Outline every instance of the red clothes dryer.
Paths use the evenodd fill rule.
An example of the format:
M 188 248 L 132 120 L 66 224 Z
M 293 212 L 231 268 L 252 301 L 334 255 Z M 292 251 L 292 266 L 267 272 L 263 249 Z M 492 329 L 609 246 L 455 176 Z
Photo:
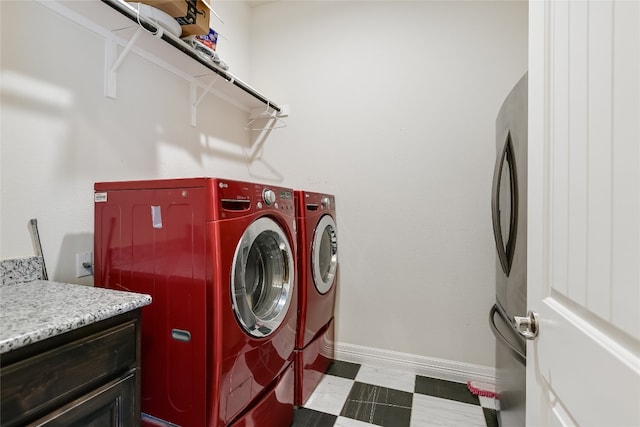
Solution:
M 338 267 L 338 250 L 335 203 L 335 197 L 331 195 L 301 191 L 295 191 L 296 207 L 296 218 L 298 229 L 298 270 L 299 276 L 298 325 L 296 337 L 295 364 L 296 382 L 295 405 L 303 405 L 317 385 L 334 357 L 334 309 L 336 294 Z
M 150 294 L 154 302 L 142 310 L 142 375 L 141 385 L 143 425 L 171 425 L 202 427 L 257 425 L 254 419 L 261 417 L 259 425 L 266 427 L 289 426 L 293 419 L 294 382 L 293 359 L 297 313 L 297 290 L 295 284 L 295 253 L 296 247 L 294 194 L 290 189 L 212 178 L 95 183 L 95 286 Z

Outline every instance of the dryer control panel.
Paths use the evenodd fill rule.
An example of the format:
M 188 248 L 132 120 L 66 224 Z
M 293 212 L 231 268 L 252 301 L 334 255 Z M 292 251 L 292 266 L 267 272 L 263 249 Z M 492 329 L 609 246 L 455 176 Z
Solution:
M 335 199 L 334 195 L 301 191 L 296 191 L 295 195 L 298 206 L 297 216 L 311 216 L 318 215 L 320 216 L 328 213 L 334 215 L 336 211 Z

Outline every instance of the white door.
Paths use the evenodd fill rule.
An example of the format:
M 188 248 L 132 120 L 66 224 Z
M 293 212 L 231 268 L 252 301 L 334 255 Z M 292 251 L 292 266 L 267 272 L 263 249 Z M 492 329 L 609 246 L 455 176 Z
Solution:
M 640 1 L 530 1 L 529 116 L 528 307 L 539 315 L 539 336 L 527 344 L 527 425 L 640 426 L 640 69 Z

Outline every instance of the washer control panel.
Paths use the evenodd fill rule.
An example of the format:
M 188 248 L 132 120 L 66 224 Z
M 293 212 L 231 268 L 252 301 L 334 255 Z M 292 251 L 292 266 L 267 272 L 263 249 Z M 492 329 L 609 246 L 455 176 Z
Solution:
M 220 202 L 221 208 L 221 217 L 228 218 L 238 215 L 244 215 L 249 211 L 258 211 L 266 209 L 288 214 L 295 215 L 295 209 L 293 193 L 292 189 L 246 182 L 216 179 L 217 192 L 216 196 Z
M 281 212 L 292 214 L 295 214 L 295 208 L 293 194 L 293 190 L 285 188 L 261 185 L 262 184 L 253 184 L 253 190 L 255 207 L 259 210 L 264 209 L 275 209 Z
M 271 206 L 272 204 L 276 202 L 276 195 L 274 191 L 270 189 L 266 188 L 262 191 L 262 196 L 263 200 L 267 206 Z

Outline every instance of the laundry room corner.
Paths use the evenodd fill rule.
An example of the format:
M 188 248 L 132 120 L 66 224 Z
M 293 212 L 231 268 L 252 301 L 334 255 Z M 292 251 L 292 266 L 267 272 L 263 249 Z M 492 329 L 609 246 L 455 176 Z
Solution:
M 443 2 L 305 2 L 268 2 L 252 9 L 252 80 L 292 106 L 287 131 L 273 135 L 265 149 L 269 156 L 293 159 L 288 175 L 311 190 L 327 191 L 336 194 L 338 231 L 340 242 L 340 281 L 336 309 L 336 347 L 358 352 L 368 358 L 388 352 L 427 358 L 407 369 L 419 369 L 420 363 L 451 362 L 464 372 L 478 370 L 491 377 L 494 364 L 494 339 L 487 325 L 487 310 L 495 296 L 494 248 L 489 202 L 494 158 L 495 115 L 508 91 L 527 69 L 527 2 Z

